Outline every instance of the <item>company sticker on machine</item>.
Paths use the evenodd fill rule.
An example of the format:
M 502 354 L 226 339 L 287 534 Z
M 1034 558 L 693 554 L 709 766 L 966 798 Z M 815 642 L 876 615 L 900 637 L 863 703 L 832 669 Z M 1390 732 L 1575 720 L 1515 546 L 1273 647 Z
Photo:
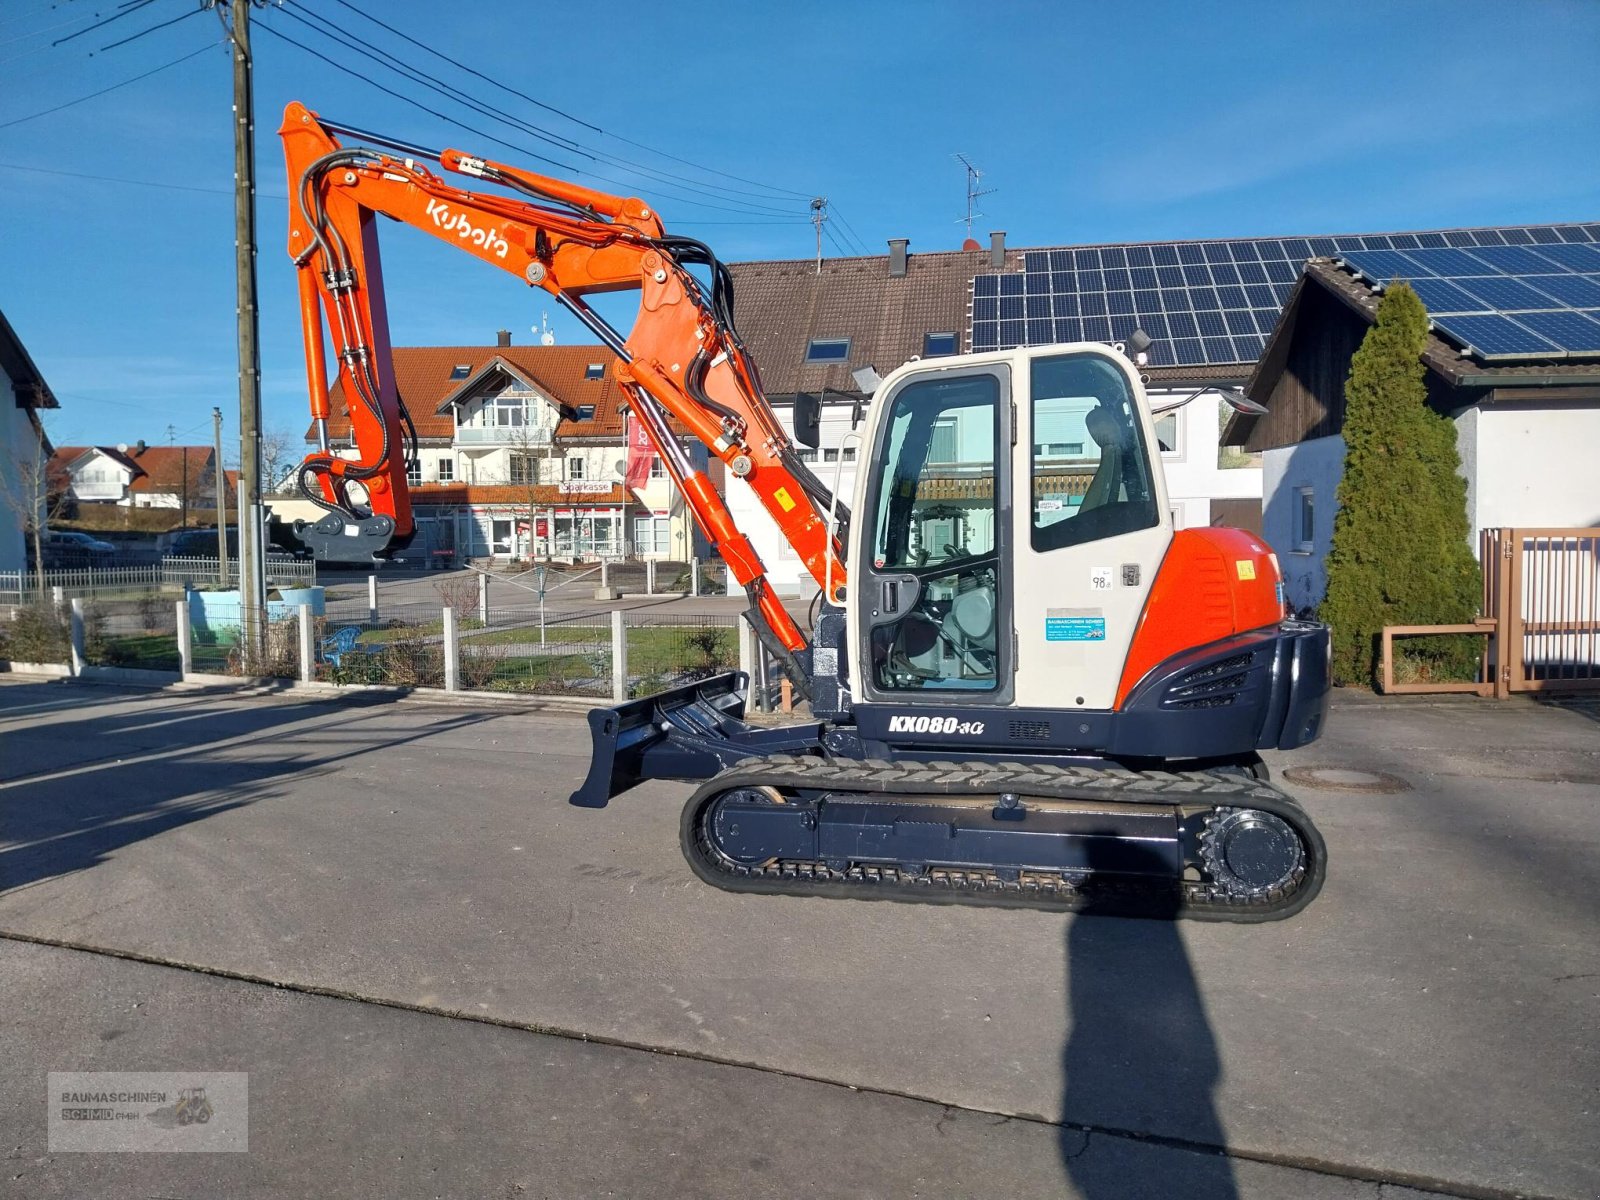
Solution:
M 1045 631 L 1047 641 L 1104 641 L 1106 636 L 1105 620 L 1101 609 L 1051 608 L 1046 610 Z

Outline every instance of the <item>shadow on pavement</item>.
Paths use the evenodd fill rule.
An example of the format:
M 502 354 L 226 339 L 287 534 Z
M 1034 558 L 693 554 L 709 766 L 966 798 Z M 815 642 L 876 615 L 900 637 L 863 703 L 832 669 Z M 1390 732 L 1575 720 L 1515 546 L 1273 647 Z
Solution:
M 1085 1200 L 1120 1200 L 1132 1196 L 1181 1196 L 1188 1200 L 1236 1200 L 1237 1192 L 1229 1158 L 1204 1152 L 1120 1153 L 1137 1141 L 1119 1146 L 1084 1126 L 1114 1129 L 1206 1146 L 1224 1147 L 1227 1138 L 1213 1101 L 1222 1073 L 1218 1050 L 1174 914 L 1178 899 L 1175 891 L 1145 908 L 1153 920 L 1109 916 L 1110 903 L 1093 901 L 1072 920 L 1066 936 L 1069 1036 L 1063 1053 L 1064 1085 L 1061 1151 L 1065 1171 Z M 1149 870 L 1159 874 L 1165 869 L 1151 854 Z M 1130 865 L 1126 849 L 1118 849 L 1119 862 Z
M 371 695 L 335 706 L 322 701 L 287 703 L 194 702 L 129 707 L 7 733 L 12 756 L 27 757 L 26 739 L 41 751 L 41 767 L 0 785 L 0 895 L 58 876 L 93 867 L 124 846 L 213 815 L 283 793 L 293 780 L 330 771 L 349 758 L 491 718 L 492 714 L 462 714 L 398 732 L 356 728 L 373 717 L 373 708 L 393 704 L 393 697 Z M 282 753 L 231 753 L 266 742 Z M 61 752 L 74 746 L 83 752 L 63 759 Z M 0 720 L 11 713 L 0 705 Z

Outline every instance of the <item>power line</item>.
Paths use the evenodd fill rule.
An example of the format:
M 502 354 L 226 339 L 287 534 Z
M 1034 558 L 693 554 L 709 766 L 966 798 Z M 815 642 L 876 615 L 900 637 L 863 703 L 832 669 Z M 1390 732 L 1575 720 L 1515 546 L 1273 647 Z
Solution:
M 211 42 L 188 54 L 126 80 L 73 100 L 27 116 L 0 123 L 0 129 L 5 129 L 43 117 L 77 105 L 140 81 L 185 62 L 221 44 L 217 42 Z
M 840 222 L 841 230 L 858 249 L 863 256 L 870 256 L 871 252 L 867 248 L 865 242 L 856 235 L 853 228 L 835 205 L 830 204 L 830 212 Z
M 154 181 L 103 176 L 16 163 L 0 162 L 0 168 L 34 173 L 80 179 L 88 181 L 157 188 L 167 190 L 232 196 L 236 193 L 233 188 L 211 188 L 189 185 L 181 185 Z M 284 202 L 288 197 L 257 191 L 257 198 Z
M 157 31 L 199 14 L 205 10 L 196 8 L 169 20 L 149 27 L 138 33 L 102 47 L 94 53 L 101 53 L 130 43 Z
M 464 71 L 530 103 L 592 131 L 692 168 L 700 173 L 715 175 L 798 199 L 810 199 L 806 193 L 778 187 L 704 166 L 607 131 L 598 126 L 555 107 L 477 70 L 408 35 L 364 11 L 348 0 L 336 0 L 344 7 L 407 42 Z M 617 159 L 615 164 L 650 170 L 627 160 Z
M 284 13 L 313 31 L 370 58 L 375 56 L 381 65 L 448 98 L 512 127 L 528 132 L 544 141 L 558 140 L 563 148 L 574 150 L 587 158 L 615 164 L 628 161 L 590 150 L 573 140 L 521 119 L 503 109 L 484 102 L 433 75 L 398 60 L 395 56 L 375 47 L 354 41 L 326 19 L 312 15 L 316 25 L 287 8 Z M 793 211 L 734 199 L 724 193 L 735 189 L 710 190 L 676 176 L 641 166 L 638 170 L 700 195 L 729 200 L 735 207 L 705 203 L 669 190 L 662 193 L 689 204 L 737 213 L 789 215 Z M 615 186 L 631 188 L 634 184 L 601 171 L 591 169 L 583 173 Z
M 535 153 L 483 131 L 475 129 L 404 94 L 388 87 L 353 69 L 345 66 L 261 21 L 256 27 L 304 51 L 335 69 L 362 81 L 389 95 L 440 119 L 521 154 L 527 154 L 538 161 L 546 163 L 570 174 L 577 174 L 577 169 L 543 155 Z
M 156 0 L 137 0 L 137 2 L 110 16 L 97 21 L 92 25 L 52 42 L 52 47 L 58 46 L 92 32 L 154 3 Z
M 609 183 L 626 185 L 624 181 L 597 171 L 573 167 L 503 139 L 421 103 L 412 97 L 389 88 L 368 76 L 331 58 L 317 50 L 261 21 L 258 27 L 312 55 L 332 67 L 367 83 L 390 95 L 477 136 L 486 139 L 520 154 L 528 155 L 572 175 L 586 174 Z M 789 215 L 785 210 L 739 202 L 733 207 L 669 193 L 681 203 L 703 208 L 739 214 L 761 215 L 774 214 L 781 216 Z M 509 117 L 503 117 L 473 102 L 472 107 L 513 127 L 527 128 L 526 124 Z M 451 99 L 456 99 L 445 84 L 428 84 L 436 91 Z M 381 64 L 405 76 L 409 73 L 380 60 Z M 582 147 L 578 147 L 578 153 L 591 157 Z M 324 32 L 308 25 L 316 33 Z M 370 53 L 370 48 L 356 47 Z M 290 13 L 291 18 L 299 19 L 296 14 Z M 340 42 L 348 48 L 348 43 Z
M 8 45 L 42 35 L 42 34 L 92 19 L 97 14 L 84 14 L 64 21 L 25 33 L 19 34 L 0 42 L 0 46 Z M 10 22 L 0 22 L 1 26 Z

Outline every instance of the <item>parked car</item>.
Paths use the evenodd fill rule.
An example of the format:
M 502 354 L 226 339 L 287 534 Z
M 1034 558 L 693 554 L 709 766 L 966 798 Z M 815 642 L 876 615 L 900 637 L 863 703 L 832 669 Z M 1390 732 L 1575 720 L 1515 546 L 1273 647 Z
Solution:
M 45 569 L 68 569 L 111 565 L 115 561 L 116 547 L 82 532 L 72 531 L 49 531 L 44 537 L 42 547 Z
M 171 540 L 165 553 L 166 557 L 215 559 L 218 553 L 218 537 L 215 529 L 198 529 L 181 531 Z M 265 548 L 266 555 L 273 559 L 296 558 L 311 558 L 310 552 L 302 547 L 300 551 L 269 541 Z M 237 560 L 239 552 L 238 528 L 230 526 L 227 531 L 227 548 L 230 559 Z

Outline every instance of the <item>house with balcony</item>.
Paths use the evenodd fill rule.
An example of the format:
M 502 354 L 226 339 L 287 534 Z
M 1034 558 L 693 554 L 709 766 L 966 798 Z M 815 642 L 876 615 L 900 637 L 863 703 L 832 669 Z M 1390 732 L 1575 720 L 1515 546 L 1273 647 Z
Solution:
M 79 505 L 113 505 L 125 507 L 176 509 L 215 508 L 216 464 L 213 446 L 151 446 L 141 442 L 111 446 L 65 446 L 56 450 L 49 465 L 53 477 L 59 479 L 71 500 Z M 225 472 L 226 502 L 235 499 L 236 473 Z
M 418 430 L 417 452 L 406 464 L 417 531 L 407 557 L 441 564 L 469 559 L 592 559 L 626 557 L 681 561 L 705 553 L 704 543 L 658 458 L 652 455 L 647 479 L 638 487 L 626 486 L 626 394 L 614 378 L 615 356 L 600 346 L 513 346 L 503 331 L 493 347 L 394 347 L 396 387 Z M 340 382 L 331 394 L 329 430 L 336 452 L 354 457 L 347 403 Z M 272 505 L 279 519 L 314 519 L 312 506 L 290 500 Z M 704 464 L 706 451 L 678 428 L 691 459 Z

